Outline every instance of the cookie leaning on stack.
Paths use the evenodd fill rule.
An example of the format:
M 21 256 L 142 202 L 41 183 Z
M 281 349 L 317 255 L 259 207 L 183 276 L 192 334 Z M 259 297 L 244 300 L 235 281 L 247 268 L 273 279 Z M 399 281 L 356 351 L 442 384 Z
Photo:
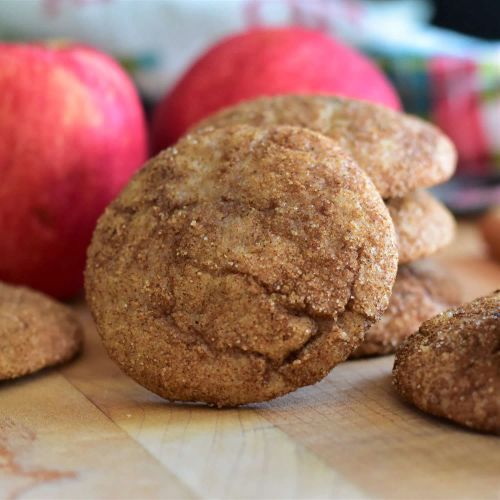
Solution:
M 411 269 L 404 270 L 403 266 L 432 255 L 452 241 L 455 230 L 455 222 L 450 212 L 430 194 L 422 189 L 446 181 L 455 171 L 456 152 L 448 138 L 432 125 L 421 120 L 371 103 L 330 96 L 301 96 L 287 95 L 255 99 L 221 111 L 207 118 L 196 126 L 196 130 L 245 123 L 257 126 L 282 125 L 302 126 L 319 132 L 331 138 L 354 158 L 370 177 L 386 202 L 395 227 L 398 240 L 400 271 L 396 287 L 403 290 L 407 287 L 405 275 L 412 274 Z M 367 334 L 367 349 L 359 348 L 356 355 L 381 354 L 392 352 L 403 339 L 414 331 L 417 317 L 420 322 L 442 310 L 457 303 L 456 295 L 449 302 L 445 296 L 430 300 L 434 306 L 422 308 L 417 314 L 402 314 L 398 311 L 402 305 L 397 293 L 383 320 L 383 324 L 390 324 L 391 328 L 385 332 L 380 326 L 370 329 Z M 426 278 L 447 282 L 452 279 L 443 270 L 435 276 Z M 425 290 L 420 286 L 421 294 Z
M 289 126 L 264 128 L 242 125 L 197 132 L 184 138 L 146 164 L 100 219 L 89 249 L 85 283 L 88 302 L 107 351 L 126 373 L 154 392 L 171 400 L 200 401 L 224 407 L 269 399 L 320 380 L 337 364 L 347 358 L 363 339 L 367 328 L 376 321 L 387 307 L 397 268 L 396 238 L 388 210 L 368 176 L 333 141 L 313 131 Z

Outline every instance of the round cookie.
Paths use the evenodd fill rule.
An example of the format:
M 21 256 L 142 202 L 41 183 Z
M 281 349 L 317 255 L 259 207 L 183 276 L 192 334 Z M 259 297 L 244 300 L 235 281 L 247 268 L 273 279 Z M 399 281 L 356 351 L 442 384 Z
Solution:
M 302 126 L 324 134 L 333 139 L 352 156 L 371 178 L 383 198 L 402 197 L 418 188 L 429 187 L 445 181 L 454 173 L 456 161 L 456 151 L 450 140 L 434 126 L 420 119 L 372 103 L 331 96 L 305 96 L 287 95 L 275 97 L 264 97 L 225 109 L 200 122 L 195 129 L 212 126 L 217 127 L 245 123 L 257 126 L 282 125 Z
M 368 326 L 378 319 L 386 308 L 397 269 L 397 252 L 394 230 L 386 207 L 370 180 L 356 164 L 324 136 L 304 129 L 291 127 L 255 128 L 245 125 L 190 134 L 148 162 L 100 218 L 88 254 L 85 292 L 106 350 L 125 372 L 150 390 L 170 400 L 201 401 L 222 407 L 267 400 L 320 380 L 359 345 Z
M 62 363 L 74 357 L 81 348 L 82 340 L 82 332 L 79 322 L 74 314 L 69 308 L 38 292 L 27 288 L 0 283 L 0 380 L 12 379 L 35 372 L 46 367 Z
M 418 190 L 402 198 L 393 198 L 386 201 L 387 206 L 395 227 L 398 242 L 399 256 L 399 264 L 406 264 L 432 255 L 450 243 L 454 237 L 456 225 L 453 216 L 443 204 L 426 191 Z
M 444 417 L 471 428 L 500 435 L 500 290 L 492 294 L 441 314 L 423 323 L 418 332 L 410 336 L 397 351 L 393 372 L 393 383 L 402 397 L 422 410 L 437 416 Z
M 445 310 L 462 303 L 460 289 L 457 283 L 450 274 L 436 263 L 431 261 L 420 261 L 415 263 L 399 267 L 388 308 L 380 321 L 375 324 L 367 331 L 363 342 L 350 357 L 355 358 L 393 353 L 400 344 L 410 335 L 416 331 L 423 322 Z

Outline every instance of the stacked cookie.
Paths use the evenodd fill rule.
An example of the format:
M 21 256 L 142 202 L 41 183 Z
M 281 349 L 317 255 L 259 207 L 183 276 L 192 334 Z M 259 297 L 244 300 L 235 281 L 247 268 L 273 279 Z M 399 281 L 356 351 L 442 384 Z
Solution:
M 381 321 L 369 329 L 364 343 L 353 353 L 353 357 L 390 353 L 425 320 L 452 306 L 460 303 L 460 293 L 451 276 L 433 262 L 419 260 L 429 257 L 450 243 L 454 235 L 455 223 L 452 214 L 425 189 L 447 180 L 455 170 L 456 156 L 455 149 L 446 136 L 433 126 L 417 118 L 390 110 L 370 103 L 329 96 L 281 96 L 254 100 L 223 110 L 200 123 L 196 128 L 219 127 L 244 123 L 256 126 L 287 125 L 306 127 L 332 138 L 340 147 L 351 155 L 370 177 L 387 205 L 397 234 L 400 266 L 389 307 Z
M 406 265 L 437 250 L 451 238 L 454 223 L 445 208 L 420 189 L 448 178 L 454 170 L 455 152 L 449 140 L 431 126 L 419 120 L 374 105 L 330 97 L 298 97 L 291 96 L 255 100 L 212 116 L 173 146 L 148 162 L 100 218 L 89 249 L 85 283 L 88 302 L 107 351 L 126 373 L 152 391 L 171 400 L 202 401 L 222 407 L 266 400 L 319 381 L 333 368 L 357 351 L 365 339 L 385 345 L 368 334 L 388 307 L 400 260 Z M 449 286 L 431 271 L 401 266 L 396 290 L 403 288 L 397 300 L 413 311 L 408 321 L 419 322 L 448 300 Z M 422 295 L 434 286 L 417 305 L 404 302 L 411 287 Z

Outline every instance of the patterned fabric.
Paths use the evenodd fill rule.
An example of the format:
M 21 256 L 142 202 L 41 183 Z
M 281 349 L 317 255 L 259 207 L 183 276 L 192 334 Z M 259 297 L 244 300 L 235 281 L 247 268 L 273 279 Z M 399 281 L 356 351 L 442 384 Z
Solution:
M 396 57 L 378 55 L 379 61 L 398 89 L 406 110 L 423 116 L 434 122 L 450 136 L 456 145 L 461 159 L 461 170 L 476 175 L 483 175 L 495 169 L 500 173 L 500 60 L 476 60 L 468 57 L 436 56 L 427 58 L 421 57 Z

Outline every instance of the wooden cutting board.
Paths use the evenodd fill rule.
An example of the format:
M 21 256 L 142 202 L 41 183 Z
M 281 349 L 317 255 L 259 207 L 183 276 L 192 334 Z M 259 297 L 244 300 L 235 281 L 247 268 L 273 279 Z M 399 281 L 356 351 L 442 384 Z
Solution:
M 85 306 L 79 304 L 78 309 L 86 325 L 86 345 L 84 354 L 72 364 L 13 382 L 0 384 L 0 498 L 7 498 L 307 498 L 500 498 L 500 438 L 468 431 L 441 420 L 429 417 L 400 402 L 390 384 L 393 356 L 344 363 L 322 382 L 271 402 L 238 409 L 216 410 L 204 406 L 171 404 L 150 393 L 123 375 L 105 355 Z M 486 258 L 473 227 L 462 224 L 457 242 L 440 261 L 457 275 L 469 300 L 500 286 L 500 267 Z

